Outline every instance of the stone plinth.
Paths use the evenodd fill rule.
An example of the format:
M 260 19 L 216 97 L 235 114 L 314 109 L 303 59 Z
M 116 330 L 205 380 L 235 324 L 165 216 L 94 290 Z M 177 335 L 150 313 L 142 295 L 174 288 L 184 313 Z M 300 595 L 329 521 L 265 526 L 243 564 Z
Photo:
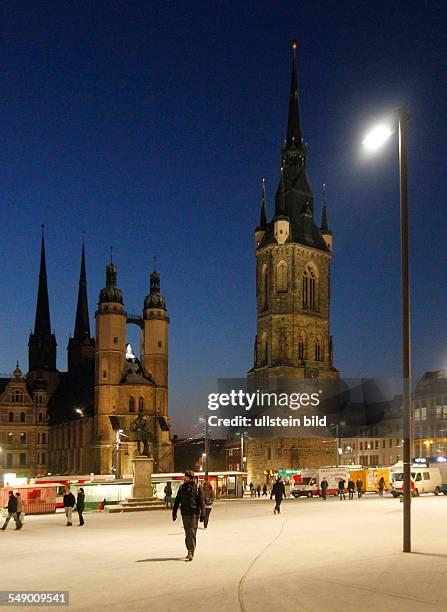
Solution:
M 137 500 L 142 498 L 147 499 L 153 499 L 153 493 L 151 479 L 153 468 L 153 459 L 145 456 L 136 456 L 132 461 L 133 473 L 132 500 Z

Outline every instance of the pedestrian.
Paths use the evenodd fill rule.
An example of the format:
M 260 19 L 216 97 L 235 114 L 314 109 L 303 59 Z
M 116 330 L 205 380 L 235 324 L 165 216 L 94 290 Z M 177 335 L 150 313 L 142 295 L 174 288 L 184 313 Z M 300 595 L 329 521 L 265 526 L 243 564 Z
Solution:
M 188 553 L 186 557 L 186 561 L 192 561 L 194 556 L 196 545 L 196 534 L 199 520 L 203 522 L 205 514 L 205 501 L 202 487 L 197 484 L 194 479 L 194 473 L 188 470 L 185 474 L 184 480 L 177 493 L 172 512 L 173 521 L 176 521 L 178 508 L 180 507 L 185 535 L 185 542 Z
M 267 498 L 268 487 L 267 489 L 267 485 L 268 484 L 264 483 L 262 491 L 263 491 L 262 496 L 266 496 Z
M 354 498 L 355 490 L 355 484 L 354 482 L 350 477 L 348 481 L 348 486 L 349 500 L 351 500 Z
M 358 498 L 361 498 L 362 496 L 363 491 L 362 490 L 363 486 L 363 482 L 359 477 L 356 482 L 356 487 L 358 495 Z
M 345 486 L 346 482 L 344 479 L 340 479 L 338 485 L 339 497 L 340 501 L 343 500 L 345 500 Z
M 383 476 L 382 476 L 379 481 L 378 484 L 378 490 L 379 496 L 383 497 L 383 493 L 385 486 L 385 481 Z
M 74 495 L 70 492 L 70 488 L 66 485 L 65 492 L 63 498 L 63 504 L 65 513 L 67 520 L 66 526 L 72 526 L 72 515 L 73 507 L 75 506 L 76 502 Z
M 23 510 L 23 505 L 21 496 L 20 492 L 16 492 L 17 506 L 17 517 L 20 524 L 20 529 L 23 525 L 23 520 L 22 516 Z
M 286 497 L 285 487 L 283 480 L 280 476 L 273 485 L 270 497 L 271 500 L 274 495 L 275 501 L 274 514 L 280 513 L 280 508 L 282 499 Z
M 85 496 L 84 489 L 80 488 L 77 495 L 76 506 L 79 518 L 79 526 L 83 526 L 84 525 L 84 521 L 83 514 L 85 507 Z
M 328 483 L 327 479 L 324 477 L 320 485 L 323 500 L 326 500 L 327 495 Z
M 15 529 L 17 530 L 21 529 L 22 526 L 19 520 L 17 512 L 17 498 L 14 494 L 13 491 L 9 491 L 8 496 L 9 494 L 7 507 L 8 515 L 3 526 L 2 525 L 2 530 L 5 530 L 11 518 L 15 518 L 14 519 L 16 525 Z
M 257 494 L 258 498 L 261 496 L 261 486 L 258 482 L 256 489 Z
M 214 500 L 214 491 L 212 486 L 206 478 L 203 484 L 203 492 L 205 503 L 204 528 L 207 529 L 208 524 L 211 511 Z
M 172 509 L 173 505 L 172 496 L 172 486 L 170 481 L 169 480 L 164 488 L 165 500 L 166 505 L 166 509 Z
M 255 491 L 254 486 L 252 482 L 251 481 L 249 486 L 250 492 L 250 497 L 254 497 L 255 495 Z

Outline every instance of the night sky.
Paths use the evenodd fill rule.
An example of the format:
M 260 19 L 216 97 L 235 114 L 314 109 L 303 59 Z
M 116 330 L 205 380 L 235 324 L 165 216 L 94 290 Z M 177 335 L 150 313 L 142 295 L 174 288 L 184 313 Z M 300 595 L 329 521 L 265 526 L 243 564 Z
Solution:
M 309 172 L 319 220 L 322 182 L 328 183 L 329 222 L 334 235 L 331 326 L 334 339 L 334 362 L 344 376 L 395 376 L 401 372 L 398 153 L 396 136 L 375 157 L 366 157 L 359 145 L 370 123 L 401 103 L 410 109 L 409 148 L 413 370 L 416 377 L 427 370 L 447 367 L 445 237 L 447 233 L 445 167 L 447 83 L 446 70 L 447 27 L 444 2 L 387 1 L 383 2 L 75 2 L 19 2 L 1 4 L 0 192 L 2 216 L 0 294 L 0 373 L 12 372 L 17 357 L 26 371 L 28 334 L 34 322 L 41 223 L 45 223 L 51 316 L 58 343 L 58 368 L 66 368 L 66 345 L 74 324 L 82 233 L 85 229 L 91 325 L 100 289 L 103 285 L 111 244 L 128 313 L 141 311 L 155 254 L 171 318 L 170 343 L 171 416 L 178 431 L 186 423 L 183 400 L 203 378 L 243 376 L 252 364 L 255 317 L 253 230 L 257 223 L 262 176 L 266 176 L 270 218 L 279 174 L 280 145 L 285 136 L 291 56 L 290 39 L 297 36 L 302 130 L 309 149 Z M 139 330 L 129 326 L 129 340 L 135 345 Z

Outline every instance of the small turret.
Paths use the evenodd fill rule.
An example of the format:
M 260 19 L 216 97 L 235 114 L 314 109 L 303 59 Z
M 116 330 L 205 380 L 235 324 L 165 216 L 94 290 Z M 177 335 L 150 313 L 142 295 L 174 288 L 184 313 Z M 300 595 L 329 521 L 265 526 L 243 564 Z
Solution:
M 106 266 L 106 287 L 100 290 L 99 303 L 106 303 L 113 302 L 123 304 L 123 297 L 122 292 L 117 286 L 117 269 L 113 263 L 112 254 L 110 263 Z

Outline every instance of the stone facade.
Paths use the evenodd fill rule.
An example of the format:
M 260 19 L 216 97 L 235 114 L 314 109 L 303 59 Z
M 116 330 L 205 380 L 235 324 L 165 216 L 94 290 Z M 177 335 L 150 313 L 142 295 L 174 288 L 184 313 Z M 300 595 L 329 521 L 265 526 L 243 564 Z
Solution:
M 47 416 L 48 393 L 45 385 L 37 385 L 31 386 L 23 376 L 18 363 L 11 378 L 0 378 L 0 480 L 5 473 L 15 473 L 25 477 L 43 475 L 47 473 L 49 457 L 48 451 L 49 433 L 49 428 Z
M 287 132 L 287 136 L 281 151 L 281 174 L 275 198 L 275 210 L 272 220 L 268 222 L 265 181 L 263 185 L 259 226 L 255 229 L 257 330 L 254 346 L 254 364 L 248 375 L 248 387 L 253 391 L 257 389 L 269 390 L 269 382 L 311 380 L 315 382 L 321 379 L 338 380 L 339 372 L 333 365 L 332 339 L 330 333 L 330 287 L 332 248 L 332 235 L 327 224 L 327 203 L 324 191 L 321 227 L 314 222 L 314 198 L 307 175 L 307 147 L 301 135 L 295 52 L 297 46 L 293 44 L 293 57 Z M 299 439 L 276 437 L 247 440 L 247 463 L 248 481 L 264 481 L 265 473 L 282 468 L 311 467 L 336 463 L 336 440 L 315 438 Z

